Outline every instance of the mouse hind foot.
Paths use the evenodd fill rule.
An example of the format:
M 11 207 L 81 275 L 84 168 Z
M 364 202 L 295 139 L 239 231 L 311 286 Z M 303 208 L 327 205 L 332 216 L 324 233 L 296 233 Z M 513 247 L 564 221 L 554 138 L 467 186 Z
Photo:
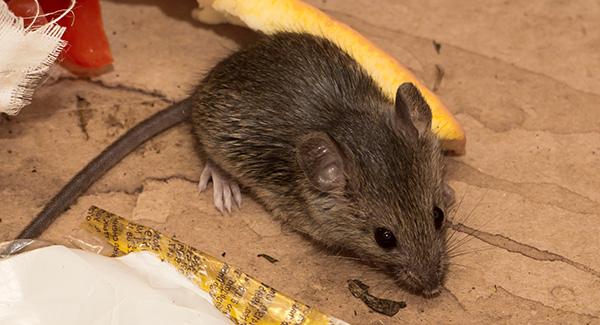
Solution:
M 213 185 L 213 199 L 215 208 L 222 213 L 224 213 L 226 209 L 231 214 L 232 208 L 232 204 L 235 203 L 240 209 L 242 201 L 239 185 L 228 177 L 224 175 L 216 168 L 212 162 L 207 161 L 200 177 L 198 185 L 199 192 L 203 192 L 207 189 L 209 181 L 212 179 Z

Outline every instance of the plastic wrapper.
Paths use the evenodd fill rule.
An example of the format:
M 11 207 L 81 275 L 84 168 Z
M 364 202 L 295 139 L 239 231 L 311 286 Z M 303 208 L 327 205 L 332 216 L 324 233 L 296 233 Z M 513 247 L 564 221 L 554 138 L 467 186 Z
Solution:
M 0 325 L 38 325 L 71 325 L 90 324 L 97 325 L 144 324 L 206 324 L 223 325 L 232 323 L 212 305 L 210 296 L 192 283 L 177 271 L 173 266 L 162 262 L 149 252 L 140 252 L 117 258 L 110 258 L 82 250 L 56 245 L 31 250 L 0 261 Z
M 134 223 L 96 207 L 91 207 L 87 213 L 85 227 L 103 238 L 111 247 L 111 263 L 122 263 L 111 267 L 123 270 L 120 284 L 113 285 L 113 294 L 122 293 L 121 300 L 111 309 L 106 306 L 91 305 L 89 312 L 97 313 L 96 320 L 103 320 L 89 324 L 143 324 L 185 323 L 199 317 L 197 312 L 203 309 L 204 304 L 190 298 L 190 294 L 202 298 L 210 305 L 214 305 L 223 314 L 215 315 L 208 312 L 205 316 L 211 319 L 192 323 L 205 324 L 221 324 L 218 316 L 224 315 L 236 324 L 279 325 L 303 324 L 318 325 L 339 325 L 348 324 L 286 296 L 246 274 L 240 270 L 179 241 L 150 228 Z M 53 310 L 84 317 L 83 309 L 71 311 L 64 307 L 66 300 L 60 300 L 61 289 L 49 284 L 47 272 L 54 272 L 54 268 L 45 269 L 43 265 L 52 265 L 52 260 L 47 256 L 40 256 L 46 250 L 69 250 L 64 255 L 75 254 L 74 260 L 85 261 L 84 265 L 70 266 L 69 271 L 75 275 L 87 272 L 104 274 L 110 267 L 92 272 L 93 268 L 86 264 L 88 260 L 108 259 L 93 253 L 54 246 L 24 253 L 0 261 L 0 324 L 10 324 L 10 317 L 17 317 L 12 307 L 19 307 L 15 304 L 20 298 L 23 307 L 32 302 L 19 297 L 35 287 L 33 283 L 42 287 L 51 294 L 55 291 L 56 299 L 38 302 L 40 308 L 37 312 L 46 314 Z M 171 299 L 175 306 L 162 307 L 183 310 L 186 318 L 162 320 L 152 315 L 150 322 L 141 322 L 128 313 L 122 314 L 116 313 L 115 308 L 122 312 L 162 300 Z M 159 278 L 160 274 L 170 274 L 169 278 L 177 278 L 167 271 L 157 268 L 169 264 L 168 270 L 176 271 L 188 286 L 179 279 L 176 286 L 185 292 L 174 295 L 173 285 L 155 285 L 166 282 L 166 278 Z M 138 280 L 152 285 L 148 294 L 142 296 L 144 303 L 131 299 L 127 292 L 139 297 L 132 286 Z M 78 283 L 65 284 L 71 287 L 85 287 L 86 282 L 78 278 Z M 90 297 L 99 293 L 90 290 L 100 290 L 93 285 L 87 292 Z M 80 323 L 90 323 L 82 317 Z M 24 257 L 30 260 L 23 263 Z M 96 275 L 96 279 L 105 277 Z M 12 260 L 14 265 L 7 265 Z M 93 278 L 85 281 L 93 282 Z

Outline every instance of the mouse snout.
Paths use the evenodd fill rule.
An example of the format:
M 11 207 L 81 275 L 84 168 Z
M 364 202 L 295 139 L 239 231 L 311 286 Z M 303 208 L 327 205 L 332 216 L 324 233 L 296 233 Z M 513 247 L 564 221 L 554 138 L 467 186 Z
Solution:
M 409 286 L 415 293 L 420 294 L 427 298 L 435 297 L 440 293 L 442 285 L 442 278 L 441 273 L 436 270 L 428 270 L 420 268 L 413 270 L 406 270 L 406 277 Z
M 440 282 L 438 281 L 436 282 L 428 283 L 428 285 L 423 287 L 422 292 L 421 292 L 423 296 L 427 298 L 431 298 L 435 297 L 439 295 L 442 287 Z

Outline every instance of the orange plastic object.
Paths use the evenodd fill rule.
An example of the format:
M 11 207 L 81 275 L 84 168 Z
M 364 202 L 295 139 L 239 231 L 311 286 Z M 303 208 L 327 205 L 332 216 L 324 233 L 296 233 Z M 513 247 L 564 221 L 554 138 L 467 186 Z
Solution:
M 34 0 L 12 0 L 7 3 L 8 7 L 15 15 L 24 19 L 24 23 L 25 27 L 31 26 L 34 27 L 43 25 L 47 23 L 47 19 L 43 16 L 44 13 L 41 7 L 38 13 L 38 6 Z M 32 22 L 37 13 L 37 17 L 32 25 Z
M 299 0 L 198 0 L 202 9 L 195 14 L 197 19 L 207 23 L 216 23 L 227 22 L 240 25 L 244 25 L 252 29 L 268 34 L 284 31 L 295 32 L 303 32 L 329 39 L 336 43 L 356 60 L 374 79 L 380 86 L 388 97 L 393 101 L 399 85 L 405 82 L 411 82 L 418 88 L 431 108 L 433 117 L 432 129 L 439 137 L 445 150 L 458 154 L 463 154 L 465 150 L 466 138 L 462 127 L 439 98 L 430 90 L 410 71 L 396 60 L 347 25 L 335 20 L 316 8 Z
M 108 41 L 104 31 L 99 0 L 77 0 L 76 4 L 72 12 L 68 14 L 56 23 L 67 28 L 62 38 L 68 42 L 67 48 L 63 53 L 63 59 L 62 63 L 66 68 L 75 73 L 88 75 L 101 73 L 111 67 L 113 60 Z M 44 11 L 50 13 L 56 12 L 47 19 L 51 20 L 61 15 L 63 10 L 68 8 L 71 2 L 70 0 L 38 0 Z

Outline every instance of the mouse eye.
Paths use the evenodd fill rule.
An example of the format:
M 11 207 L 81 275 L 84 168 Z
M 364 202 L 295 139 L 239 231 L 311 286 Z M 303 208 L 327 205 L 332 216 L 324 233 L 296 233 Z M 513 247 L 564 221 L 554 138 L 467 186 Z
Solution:
M 442 226 L 444 222 L 444 212 L 438 207 L 434 207 L 433 212 L 434 225 L 437 230 L 439 230 Z
M 375 239 L 378 245 L 382 248 L 386 249 L 390 249 L 396 247 L 397 243 L 397 241 L 393 233 L 389 230 L 385 228 L 377 228 L 375 231 Z

